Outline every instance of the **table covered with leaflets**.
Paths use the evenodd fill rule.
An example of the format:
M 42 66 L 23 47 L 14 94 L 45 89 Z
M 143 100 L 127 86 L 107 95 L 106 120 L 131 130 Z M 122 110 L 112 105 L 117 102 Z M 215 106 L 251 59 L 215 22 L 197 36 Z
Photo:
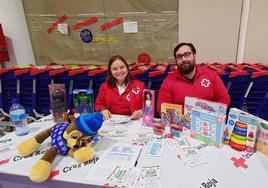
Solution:
M 192 188 L 225 187 L 262 188 L 268 186 L 268 157 L 260 152 L 256 152 L 250 153 L 237 151 L 226 145 L 220 148 L 203 143 L 188 136 L 187 132 L 179 138 L 168 138 L 155 135 L 150 127 L 141 126 L 143 120 L 130 120 L 125 116 L 113 115 L 112 119 L 104 122 L 102 127 L 99 132 L 100 138 L 98 142 L 94 145 L 95 154 L 93 159 L 81 164 L 77 162 L 70 156 L 61 156 L 59 153 L 53 163 L 53 168 L 50 177 L 46 182 L 40 183 L 33 183 L 28 177 L 28 173 L 33 165 L 45 152 L 50 146 L 50 140 L 48 139 L 44 142 L 39 150 L 27 157 L 21 157 L 17 152 L 16 148 L 19 143 L 29 137 L 33 136 L 37 133 L 46 128 L 54 125 L 52 116 L 48 116 L 29 125 L 31 129 L 30 135 L 22 136 L 16 136 L 14 132 L 0 138 L 0 187 L 81 187 L 117 186 L 118 187 L 163 187 L 168 188 L 183 187 Z

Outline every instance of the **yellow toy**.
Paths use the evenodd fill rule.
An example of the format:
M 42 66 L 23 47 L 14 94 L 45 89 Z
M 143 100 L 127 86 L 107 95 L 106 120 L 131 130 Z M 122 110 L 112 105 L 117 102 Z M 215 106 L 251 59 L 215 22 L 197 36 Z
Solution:
M 85 162 L 93 158 L 94 154 L 94 150 L 91 145 L 91 142 L 96 134 L 98 130 L 101 126 L 103 122 L 103 117 L 102 113 L 95 113 L 93 114 L 86 114 L 79 116 L 76 120 L 73 116 L 69 116 L 71 122 L 66 121 L 68 120 L 67 114 L 64 115 L 65 122 L 57 124 L 52 127 L 45 130 L 39 133 L 33 137 L 26 140 L 21 143 L 18 147 L 18 153 L 23 156 L 27 156 L 38 150 L 41 144 L 50 136 L 52 141 L 51 142 L 51 146 L 42 157 L 42 158 L 37 161 L 32 168 L 29 174 L 30 179 L 34 182 L 42 182 L 47 180 L 51 172 L 52 168 L 52 163 L 58 153 L 65 155 L 67 154 L 72 156 L 76 160 L 81 163 Z

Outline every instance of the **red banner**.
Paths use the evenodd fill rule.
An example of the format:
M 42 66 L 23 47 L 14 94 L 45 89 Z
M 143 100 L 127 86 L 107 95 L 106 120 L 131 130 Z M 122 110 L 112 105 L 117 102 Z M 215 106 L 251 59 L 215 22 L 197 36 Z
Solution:
M 118 18 L 110 22 L 107 22 L 107 23 L 100 26 L 101 30 L 103 31 L 115 26 L 120 24 L 123 23 L 123 18 L 121 17 L 119 18 Z
M 64 22 L 68 17 L 65 15 L 62 16 L 54 23 L 49 27 L 47 31 L 49 34 L 56 28 L 58 24 Z
M 85 20 L 76 24 L 75 24 L 72 26 L 74 30 L 77 30 L 85 26 L 93 24 L 97 22 L 98 21 L 97 17 L 92 17 L 90 18 Z

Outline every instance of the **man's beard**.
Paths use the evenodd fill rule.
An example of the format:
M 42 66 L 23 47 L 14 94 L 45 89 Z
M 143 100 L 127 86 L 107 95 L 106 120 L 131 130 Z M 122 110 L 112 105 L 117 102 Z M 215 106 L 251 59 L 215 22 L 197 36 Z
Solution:
M 177 66 L 179 71 L 181 75 L 189 74 L 190 73 L 194 70 L 195 66 L 196 65 L 194 59 L 192 62 L 188 61 L 183 62 L 182 64 Z

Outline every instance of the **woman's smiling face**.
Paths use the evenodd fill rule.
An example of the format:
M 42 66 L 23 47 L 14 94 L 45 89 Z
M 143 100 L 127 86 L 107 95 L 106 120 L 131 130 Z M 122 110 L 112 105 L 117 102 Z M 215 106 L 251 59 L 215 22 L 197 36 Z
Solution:
M 111 73 L 114 78 L 115 78 L 117 83 L 120 84 L 124 83 L 125 80 L 127 76 L 128 72 L 127 65 L 126 67 L 125 63 L 118 59 L 114 61 L 111 66 Z

